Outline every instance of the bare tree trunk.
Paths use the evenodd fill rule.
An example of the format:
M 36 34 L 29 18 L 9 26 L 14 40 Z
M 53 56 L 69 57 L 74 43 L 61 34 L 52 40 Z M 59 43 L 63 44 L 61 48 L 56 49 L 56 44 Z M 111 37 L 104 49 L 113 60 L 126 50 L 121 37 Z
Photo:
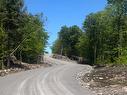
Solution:
M 0 60 L 0 69 L 3 69 L 3 60 L 4 59 Z
M 4 69 L 4 62 L 2 58 L 1 69 Z
M 8 56 L 7 59 L 7 66 L 9 69 L 10 65 L 10 56 Z
M 95 44 L 94 49 L 94 64 L 96 64 L 96 49 L 97 49 Z

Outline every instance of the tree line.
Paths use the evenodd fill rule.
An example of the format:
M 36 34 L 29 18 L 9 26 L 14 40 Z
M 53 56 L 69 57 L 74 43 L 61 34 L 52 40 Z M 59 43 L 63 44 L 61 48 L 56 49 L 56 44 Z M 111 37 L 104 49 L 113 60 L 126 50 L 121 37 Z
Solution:
M 92 13 L 88 15 L 85 19 L 83 23 L 82 29 L 75 25 L 71 27 L 63 26 L 58 34 L 58 38 L 54 43 L 52 47 L 52 51 L 53 53 L 65 55 L 71 58 L 73 56 L 77 56 L 82 57 L 88 60 L 88 63 L 92 65 L 95 64 L 112 64 L 116 63 L 121 64 L 126 64 L 127 62 L 127 1 L 125 0 L 107 0 L 107 4 L 104 10 L 96 13 Z
M 44 53 L 44 52 L 48 37 L 48 35 L 44 28 L 44 20 L 42 19 L 43 15 L 41 14 L 39 14 L 33 15 L 28 12 L 26 7 L 24 5 L 24 1 L 22 0 L 0 0 L 0 64 L 2 65 L 5 61 L 5 60 L 7 61 L 9 56 L 14 56 L 19 60 L 30 63 L 36 63 L 38 55 Z

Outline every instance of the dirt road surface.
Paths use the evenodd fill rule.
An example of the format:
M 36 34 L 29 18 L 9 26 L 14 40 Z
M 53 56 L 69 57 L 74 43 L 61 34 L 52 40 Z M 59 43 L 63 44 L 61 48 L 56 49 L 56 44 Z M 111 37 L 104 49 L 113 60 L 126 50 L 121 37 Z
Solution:
M 91 71 L 91 67 L 86 65 L 81 65 L 74 63 L 76 62 L 69 61 L 71 62 L 62 61 L 55 59 L 52 58 L 48 56 L 45 56 L 45 61 L 53 65 L 51 66 L 53 67 L 48 67 L 46 68 L 42 67 L 38 69 L 32 70 L 27 71 L 14 74 L 3 77 L 0 77 L 0 95 L 96 95 L 96 94 L 92 92 L 88 89 L 86 88 L 82 88 L 77 79 L 76 81 L 76 77 L 79 72 L 83 69 L 87 70 L 86 71 L 86 74 L 90 69 Z

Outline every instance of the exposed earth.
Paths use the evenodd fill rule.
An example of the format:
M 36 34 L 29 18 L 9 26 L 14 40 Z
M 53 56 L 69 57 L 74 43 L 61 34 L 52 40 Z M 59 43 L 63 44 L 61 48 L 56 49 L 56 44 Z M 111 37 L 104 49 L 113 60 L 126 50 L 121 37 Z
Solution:
M 84 87 L 90 88 L 92 90 L 96 91 L 98 95 L 127 95 L 127 66 L 123 65 L 122 66 L 120 65 L 114 65 L 114 66 L 98 67 L 99 68 L 95 67 L 90 73 L 85 74 L 82 72 L 81 71 L 79 75 L 78 75 L 80 79 L 81 85 Z
M 63 56 L 52 56 L 57 59 L 54 59 L 48 56 L 46 56 L 45 59 L 45 63 L 43 64 L 27 64 L 23 63 L 22 66 L 22 68 L 12 68 L 8 69 L 0 70 L 0 76 L 2 76 L 0 79 L 1 84 L 6 88 L 6 85 L 12 85 L 13 87 L 13 81 L 15 85 L 15 83 L 13 80 L 15 80 L 17 76 L 18 77 L 16 86 L 19 90 L 18 85 L 20 86 L 24 85 L 25 86 L 19 91 L 21 92 L 17 92 L 20 95 L 32 95 L 35 93 L 38 95 L 42 95 L 40 94 L 47 95 L 58 95 L 56 94 L 65 95 L 97 95 L 127 95 L 127 66 L 125 65 L 116 65 L 100 67 L 93 67 L 85 65 L 79 65 L 74 61 L 72 61 L 67 58 Z M 38 93 L 34 91 L 34 92 L 29 91 L 23 92 L 25 89 L 24 87 L 32 86 L 36 85 L 35 89 L 39 89 L 40 92 Z M 38 83 L 40 80 L 44 80 L 46 82 L 42 84 L 45 86 L 41 87 L 40 84 L 35 84 L 34 80 L 37 80 Z M 28 77 L 32 77 L 29 80 L 30 80 L 32 84 L 29 84 L 28 80 L 27 82 L 25 80 L 26 85 L 22 83 L 24 83 L 23 78 L 27 80 L 27 77 Z M 9 93 L 7 94 L 2 88 L 0 91 L 0 92 L 4 94 L 1 95 L 12 95 Z M 24 72 L 14 75 L 11 73 L 15 73 L 20 72 L 23 71 L 27 71 L 27 72 Z M 40 77 L 34 78 L 34 76 L 37 76 L 37 73 L 43 77 Z M 4 76 L 9 74 L 12 74 L 12 75 L 2 78 Z M 12 80 L 11 82 L 7 84 L 6 84 L 9 79 L 10 82 L 10 78 Z M 15 90 L 17 89 L 8 88 L 8 90 Z M 84 87 L 84 89 L 83 90 L 80 86 Z M 47 90 L 49 89 L 52 89 L 52 91 Z M 57 87 L 56 87 L 52 85 L 57 85 Z M 43 69 L 45 68 L 43 67 L 49 67 L 47 68 Z M 55 79 L 60 79 L 59 81 Z M 51 80 L 53 82 L 50 84 Z M 44 90 L 47 92 L 42 92 Z M 7 80 L 2 80 L 2 79 L 6 79 Z M 46 87 L 45 90 L 43 87 Z M 31 70 L 33 69 L 35 69 L 36 70 Z M 49 84 L 45 84 L 48 83 L 49 81 Z M 56 90 L 59 89 L 60 91 Z M 30 70 L 31 71 L 29 71 L 26 70 Z M 40 73 L 41 71 L 42 73 L 42 74 Z M 16 93 L 15 92 L 11 92 L 14 93 Z M 53 88 L 55 87 L 56 89 Z M 59 94 L 62 93 L 64 94 Z M 78 82 L 79 80 L 79 84 Z

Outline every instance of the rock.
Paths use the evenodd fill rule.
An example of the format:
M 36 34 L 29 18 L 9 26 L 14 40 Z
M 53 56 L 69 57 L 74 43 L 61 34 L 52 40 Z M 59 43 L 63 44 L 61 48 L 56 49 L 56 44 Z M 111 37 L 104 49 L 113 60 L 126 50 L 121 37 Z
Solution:
M 126 93 L 127 91 L 127 86 L 126 86 L 122 88 Z
M 3 71 L 0 75 L 0 76 L 4 77 L 2 76 L 5 76 L 5 73 Z
M 100 81 L 101 80 L 105 79 L 103 77 L 99 77 Z
M 4 70 L 5 73 L 7 70 Z
M 103 95 L 103 93 L 99 93 L 96 95 Z

